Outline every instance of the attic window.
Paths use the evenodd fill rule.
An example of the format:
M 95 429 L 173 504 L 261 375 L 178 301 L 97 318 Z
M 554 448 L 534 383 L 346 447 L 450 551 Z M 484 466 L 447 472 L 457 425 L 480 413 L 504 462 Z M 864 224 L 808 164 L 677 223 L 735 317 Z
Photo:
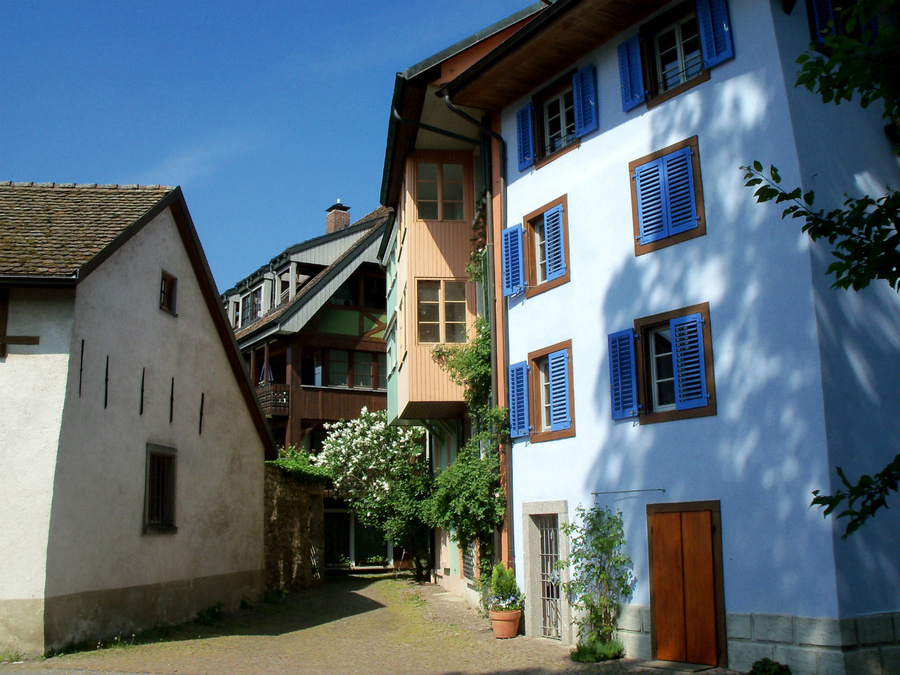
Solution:
M 175 315 L 176 311 L 176 302 L 177 278 L 163 270 L 161 274 L 159 308 Z

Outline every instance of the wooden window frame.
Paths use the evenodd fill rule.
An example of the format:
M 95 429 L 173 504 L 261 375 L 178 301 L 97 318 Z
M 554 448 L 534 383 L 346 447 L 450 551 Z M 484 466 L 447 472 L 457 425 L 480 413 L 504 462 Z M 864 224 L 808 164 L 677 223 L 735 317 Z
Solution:
M 575 436 L 575 416 L 572 348 L 572 340 L 569 339 L 529 353 L 527 359 L 528 366 L 529 412 L 532 430 L 530 434 L 530 442 L 535 443 L 567 438 Z M 541 380 L 540 364 L 550 353 L 566 349 L 568 356 L 568 397 L 571 422 L 569 428 L 555 431 L 543 430 L 543 423 L 541 389 L 542 385 Z
M 448 222 L 452 223 L 461 222 L 471 223 L 474 218 L 473 176 L 472 153 L 465 151 L 434 151 L 415 151 L 411 156 L 412 174 L 409 181 L 409 189 L 416 220 L 420 222 Z M 458 164 L 462 166 L 463 172 L 463 218 L 448 220 L 443 219 L 443 168 L 444 164 Z M 438 220 L 420 218 L 418 200 L 418 167 L 420 163 L 439 165 L 437 182 L 438 192 L 437 198 L 438 212 Z M 405 229 L 401 234 L 404 239 L 406 234 Z
M 568 218 L 567 195 L 564 195 L 526 215 L 523 220 L 524 230 L 525 277 L 526 283 L 525 296 L 529 298 L 557 287 L 570 281 L 570 270 L 571 270 L 568 238 Z M 544 213 L 559 205 L 562 205 L 562 231 L 564 263 L 566 270 L 563 275 L 550 281 L 537 282 L 537 253 L 534 240 L 534 227 L 538 220 L 543 218 Z
M 671 145 L 632 161 L 628 166 L 628 171 L 632 205 L 634 247 L 635 257 L 706 235 L 706 228 L 705 207 L 702 184 L 698 139 L 696 135 Z M 640 228 L 636 182 L 633 177 L 636 169 L 643 165 L 687 147 L 692 150 L 691 165 L 693 181 L 695 207 L 698 219 L 697 226 L 690 230 L 682 232 L 645 244 L 640 244 Z
M 177 317 L 176 308 L 177 310 L 177 277 L 163 270 L 161 270 L 160 284 L 159 305 L 160 309 Z
M 710 79 L 710 73 L 708 69 L 703 67 L 696 76 L 664 92 L 659 92 L 658 84 L 657 59 L 655 44 L 657 35 L 672 25 L 681 22 L 692 14 L 696 16 L 696 3 L 688 0 L 667 11 L 643 25 L 639 30 L 641 41 L 641 59 L 645 86 L 647 93 L 645 101 L 646 107 L 650 109 Z M 700 44 L 701 64 L 703 61 L 702 43 Z
M 708 500 L 706 501 L 647 504 L 646 510 L 648 553 L 648 565 L 650 600 L 651 632 L 651 658 L 657 659 L 657 623 L 652 620 L 656 615 L 656 590 L 654 586 L 654 561 L 653 538 L 651 528 L 651 516 L 658 514 L 706 511 L 711 512 L 713 568 L 713 581 L 714 585 L 718 660 L 717 667 L 724 668 L 728 667 L 727 650 L 727 637 L 723 564 L 721 509 L 720 500 Z
M 146 474 L 143 534 L 177 534 L 176 517 L 177 459 L 177 449 L 170 447 L 149 443 L 146 447 Z M 160 480 L 164 481 L 162 486 L 156 485 L 157 475 L 154 471 L 154 461 L 158 457 L 165 461 L 165 476 Z M 158 504 L 157 499 L 163 499 L 161 509 L 163 513 L 162 522 L 157 522 L 151 518 L 151 513 Z M 161 488 L 162 495 L 158 496 Z
M 465 279 L 453 278 L 416 278 L 416 290 L 415 305 L 416 310 L 415 331 L 416 345 L 444 345 L 467 344 L 469 340 L 469 334 L 471 323 L 469 312 L 469 284 Z M 420 286 L 420 282 L 435 282 L 439 284 L 438 307 L 439 316 L 438 321 L 438 327 L 440 340 L 436 342 L 420 340 L 419 321 L 418 317 Z M 460 342 L 447 342 L 447 323 L 445 311 L 446 297 L 446 283 L 463 283 L 465 315 L 465 331 L 466 339 Z
M 552 152 L 545 152 L 546 147 L 544 105 L 550 100 L 562 94 L 567 90 L 572 91 L 574 96 L 572 77 L 577 71 L 573 69 L 563 75 L 546 87 L 535 94 L 532 99 L 534 143 L 535 160 L 534 165 L 535 169 L 539 169 L 559 157 L 579 147 L 581 143 L 581 137 L 575 136 L 573 131 L 573 139 Z M 575 124 L 575 114 L 573 106 L 573 118 L 570 123 Z
M 635 349 L 635 362 L 639 406 L 638 424 L 649 424 L 716 415 L 717 409 L 710 321 L 709 316 L 709 304 L 706 302 L 641 318 L 634 320 L 634 331 L 638 337 Z M 698 312 L 703 318 L 704 364 L 709 401 L 706 406 L 681 410 L 652 411 L 653 398 L 650 377 L 651 370 L 649 362 L 650 356 L 648 337 L 652 329 L 673 319 Z

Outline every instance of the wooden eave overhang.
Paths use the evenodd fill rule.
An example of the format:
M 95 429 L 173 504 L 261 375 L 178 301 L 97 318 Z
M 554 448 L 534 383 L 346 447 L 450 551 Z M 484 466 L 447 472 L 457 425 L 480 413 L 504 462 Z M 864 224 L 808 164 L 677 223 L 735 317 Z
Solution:
M 438 96 L 448 95 L 455 104 L 498 112 L 521 98 L 541 84 L 547 82 L 569 67 L 585 54 L 595 49 L 667 4 L 666 0 L 559 0 L 515 33 L 498 47 L 462 73 L 439 91 Z

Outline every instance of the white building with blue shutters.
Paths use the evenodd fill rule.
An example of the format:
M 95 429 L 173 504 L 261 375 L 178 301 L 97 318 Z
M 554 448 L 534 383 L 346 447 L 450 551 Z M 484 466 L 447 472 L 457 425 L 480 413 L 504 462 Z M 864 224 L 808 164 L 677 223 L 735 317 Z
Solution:
M 900 166 L 877 109 L 824 105 L 818 97 L 794 86 L 797 58 L 827 28 L 835 10 L 828 1 L 726 0 L 651 1 L 559 0 L 437 92 L 457 105 L 483 110 L 504 142 L 493 145 L 505 162 L 493 177 L 506 199 L 494 201 L 497 294 L 505 299 L 505 340 L 499 340 L 499 385 L 511 412 L 510 505 L 517 577 L 527 596 L 526 633 L 573 642 L 572 612 L 552 564 L 569 553 L 560 525 L 573 520 L 578 504 L 621 510 L 636 582 L 631 603 L 622 608 L 618 630 L 630 656 L 749 669 L 759 657 L 774 658 L 798 673 L 900 673 L 900 517 L 895 509 L 881 512 L 847 540 L 841 540 L 844 525 L 809 506 L 813 489 L 832 492 L 840 487 L 836 466 L 852 477 L 880 470 L 898 452 L 900 429 L 894 394 L 900 369 L 900 299 L 885 283 L 852 293 L 830 289 L 828 246 L 801 235 L 798 221 L 781 221 L 781 206 L 756 204 L 739 167 L 756 159 L 777 166 L 785 185 L 816 191 L 816 207 L 835 208 L 848 193 L 882 195 L 887 185 L 900 186 Z

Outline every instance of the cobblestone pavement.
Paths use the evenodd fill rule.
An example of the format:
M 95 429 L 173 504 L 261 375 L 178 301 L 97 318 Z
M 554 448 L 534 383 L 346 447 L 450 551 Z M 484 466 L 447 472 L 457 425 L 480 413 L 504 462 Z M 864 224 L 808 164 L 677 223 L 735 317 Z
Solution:
M 670 673 L 627 660 L 604 664 L 575 664 L 568 659 L 568 649 L 555 641 L 520 636 L 511 640 L 495 640 L 488 621 L 463 601 L 435 586 L 417 585 L 403 578 L 353 576 L 328 580 L 320 586 L 272 603 L 260 603 L 209 625 L 191 624 L 178 629 L 165 641 L 88 651 L 18 664 L 0 664 L 0 675 L 84 675 L 95 673 L 130 675 L 137 673 L 192 675 L 259 675 L 327 673 L 337 675 L 406 674 L 483 675 L 539 675 L 564 672 L 595 673 L 614 675 L 625 673 Z M 724 671 L 705 671 L 719 675 L 737 675 Z

